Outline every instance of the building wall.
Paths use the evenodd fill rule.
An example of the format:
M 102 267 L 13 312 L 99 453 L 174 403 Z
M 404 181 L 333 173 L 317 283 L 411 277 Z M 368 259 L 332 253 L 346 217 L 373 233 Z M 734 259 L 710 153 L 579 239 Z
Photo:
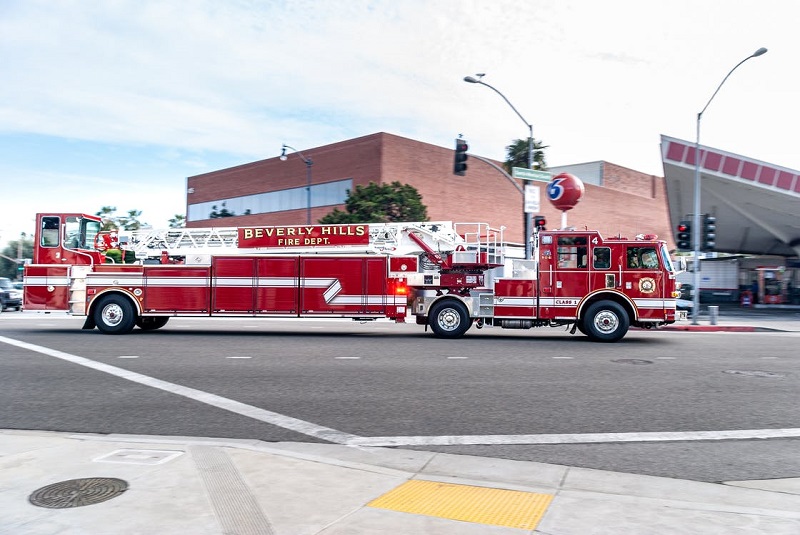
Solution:
M 468 158 L 466 175 L 462 177 L 452 174 L 455 141 L 452 147 L 441 147 L 386 133 L 378 133 L 302 151 L 304 156 L 313 160 L 312 181 L 316 184 L 352 178 L 354 186 L 372 181 L 383 183 L 398 181 L 415 187 L 421 193 L 430 220 L 447 220 L 467 222 L 485 222 L 494 227 L 506 226 L 505 237 L 507 241 L 521 242 L 523 231 L 522 196 L 510 181 L 489 165 L 474 158 Z M 666 202 L 664 179 L 605 162 L 596 162 L 602 165 L 604 186 L 585 184 L 585 196 L 568 214 L 568 226 L 597 229 L 605 236 L 647 234 L 656 234 L 674 246 Z M 304 186 L 306 182 L 306 167 L 299 155 L 290 151 L 285 162 L 277 157 L 187 178 L 187 204 Z M 304 224 L 306 220 L 306 209 L 186 222 L 188 227 Z M 559 228 L 562 214 L 546 201 L 546 182 L 535 182 L 541 189 L 542 214 L 547 218 L 549 228 Z M 312 209 L 313 223 L 337 206 Z
M 597 162 L 591 162 L 553 167 L 549 169 L 553 174 L 558 174 L 563 172 L 571 174 L 581 179 L 584 184 L 591 184 L 601 186 L 603 185 L 603 176 L 604 162 L 599 161 Z

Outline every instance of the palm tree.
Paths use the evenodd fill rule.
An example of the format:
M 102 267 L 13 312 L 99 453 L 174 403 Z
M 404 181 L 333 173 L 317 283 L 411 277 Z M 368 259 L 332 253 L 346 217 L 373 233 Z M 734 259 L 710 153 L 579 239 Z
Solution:
M 529 144 L 529 138 L 514 140 L 511 145 L 506 147 L 507 156 L 503 166 L 510 175 L 513 167 L 529 168 L 528 162 Z M 541 141 L 534 140 L 533 141 L 533 158 L 534 162 L 533 169 L 546 170 L 545 156 L 543 150 L 549 147 L 543 145 Z

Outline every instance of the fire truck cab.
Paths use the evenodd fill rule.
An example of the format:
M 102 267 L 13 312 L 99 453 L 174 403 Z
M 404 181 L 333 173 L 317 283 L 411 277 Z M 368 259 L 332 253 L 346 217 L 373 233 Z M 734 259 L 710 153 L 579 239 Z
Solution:
M 641 236 L 636 239 L 605 239 L 596 231 L 557 230 L 539 232 L 536 236 L 533 261 L 515 261 L 511 277 L 497 280 L 493 297 L 494 311 L 485 321 L 506 327 L 521 328 L 548 325 L 569 325 L 597 341 L 616 341 L 623 337 L 630 326 L 653 328 L 676 321 L 676 271 L 671 262 L 665 242 L 655 240 L 653 236 Z
M 502 231 L 481 223 L 437 222 L 148 230 L 115 233 L 102 232 L 99 217 L 74 213 L 38 214 L 33 263 L 25 266 L 24 309 L 45 312 L 61 311 L 86 318 L 84 329 L 97 328 L 105 334 L 124 334 L 136 327 L 147 331 L 163 327 L 172 316 L 271 317 L 333 317 L 404 322 L 408 311 L 441 338 L 460 338 L 471 326 L 519 329 L 546 326 L 570 326 L 596 341 L 613 342 L 622 339 L 630 326 L 653 328 L 676 321 L 676 273 L 664 242 L 651 236 L 605 239 L 596 231 L 542 230 L 533 235 L 533 259 L 508 258 L 512 248 L 503 242 Z M 118 248 L 130 263 L 114 263 L 107 251 Z

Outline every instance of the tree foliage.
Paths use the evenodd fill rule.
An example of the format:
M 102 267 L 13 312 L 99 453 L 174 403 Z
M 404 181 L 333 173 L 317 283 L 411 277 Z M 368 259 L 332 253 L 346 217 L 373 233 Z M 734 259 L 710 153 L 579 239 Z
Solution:
M 186 224 L 186 216 L 182 214 L 176 214 L 168 220 L 169 228 L 184 228 Z
M 371 181 L 367 186 L 357 185 L 354 190 L 348 191 L 348 196 L 345 202 L 345 211 L 336 209 L 319 220 L 322 224 L 374 223 L 385 222 L 427 221 L 427 207 L 422 202 L 422 198 L 418 191 L 412 186 L 395 181 L 389 184 L 377 184 Z
M 506 159 L 504 163 L 504 167 L 507 173 L 511 174 L 512 167 L 529 168 L 528 162 L 529 158 L 529 142 L 530 138 L 514 140 L 510 145 L 506 147 Z M 543 170 L 547 169 L 544 152 L 547 147 L 542 144 L 542 141 L 538 141 L 533 139 L 533 158 L 534 162 L 533 169 Z
M 143 224 L 139 219 L 142 213 L 140 210 L 128 210 L 127 215 L 116 215 L 117 208 L 110 206 L 103 206 L 95 215 L 100 216 L 102 220 L 101 231 L 128 230 L 137 230 L 141 228 Z
M 31 259 L 33 255 L 33 237 L 28 237 L 24 234 L 17 240 L 10 240 L 7 245 L 0 254 L 0 277 L 5 277 L 11 279 L 16 279 L 20 278 L 21 274 L 18 269 L 19 265 L 14 259 Z

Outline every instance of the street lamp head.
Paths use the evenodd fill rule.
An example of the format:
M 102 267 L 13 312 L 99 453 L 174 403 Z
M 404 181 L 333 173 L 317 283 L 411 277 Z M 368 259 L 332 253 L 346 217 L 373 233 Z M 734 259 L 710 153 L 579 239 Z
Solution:
M 287 145 L 283 145 L 281 154 L 278 158 L 282 161 L 286 161 L 288 158 L 286 154 Z
M 760 48 L 752 54 L 752 57 L 756 57 L 760 56 L 764 54 L 768 51 L 768 49 L 764 47 L 762 47 Z
M 463 78 L 464 81 L 470 83 L 479 83 L 479 80 L 471 76 L 467 76 Z

